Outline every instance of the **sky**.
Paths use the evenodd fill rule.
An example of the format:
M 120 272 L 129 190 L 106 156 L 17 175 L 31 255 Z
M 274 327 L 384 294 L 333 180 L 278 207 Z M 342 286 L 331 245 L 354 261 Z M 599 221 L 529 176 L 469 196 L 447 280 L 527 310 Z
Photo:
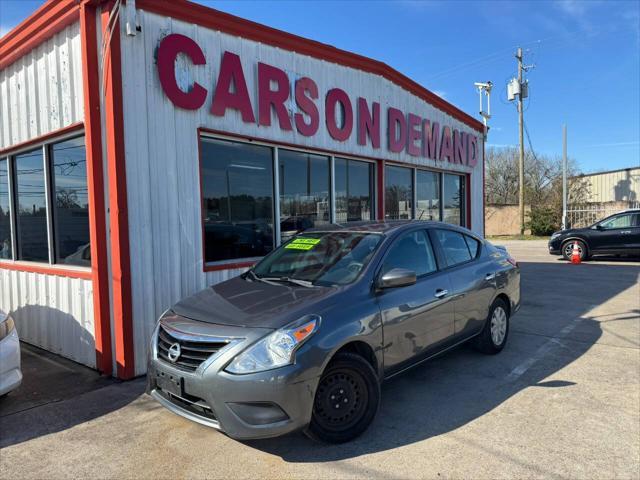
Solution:
M 568 125 L 568 155 L 576 159 L 583 173 L 640 166 L 640 0 L 478 1 L 381 0 L 375 1 L 248 1 L 201 0 L 197 2 L 229 13 L 382 61 L 474 116 L 478 116 L 478 95 L 473 82 L 493 81 L 490 128 L 487 146 L 501 148 L 518 145 L 518 117 L 514 102 L 506 101 L 506 83 L 517 74 L 516 47 L 523 47 L 525 64 L 533 66 L 525 73 L 529 83 L 529 97 L 525 102 L 524 117 L 531 145 L 536 153 L 557 156 L 562 154 L 562 124 Z M 36 0 L 0 0 L 0 34 L 5 34 L 44 2 Z M 525 146 L 530 147 L 525 134 Z

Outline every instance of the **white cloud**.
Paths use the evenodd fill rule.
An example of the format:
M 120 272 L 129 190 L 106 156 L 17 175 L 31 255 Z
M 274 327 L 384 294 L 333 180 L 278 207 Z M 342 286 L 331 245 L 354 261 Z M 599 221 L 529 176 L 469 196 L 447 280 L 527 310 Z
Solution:
M 518 146 L 514 144 L 496 144 L 488 143 L 487 142 L 486 147 L 501 148 L 514 148 Z
M 446 99 L 447 94 L 445 91 L 439 90 L 433 90 L 432 92 L 436 95 L 444 99 Z

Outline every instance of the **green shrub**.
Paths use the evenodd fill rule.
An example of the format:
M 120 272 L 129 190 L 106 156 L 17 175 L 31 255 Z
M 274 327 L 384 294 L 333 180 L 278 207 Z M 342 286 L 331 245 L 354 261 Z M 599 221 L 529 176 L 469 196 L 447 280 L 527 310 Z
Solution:
M 561 222 L 561 215 L 554 208 L 542 206 L 544 207 L 533 207 L 529 215 L 530 220 L 527 225 L 530 230 L 532 235 L 543 236 L 549 235 L 560 228 Z

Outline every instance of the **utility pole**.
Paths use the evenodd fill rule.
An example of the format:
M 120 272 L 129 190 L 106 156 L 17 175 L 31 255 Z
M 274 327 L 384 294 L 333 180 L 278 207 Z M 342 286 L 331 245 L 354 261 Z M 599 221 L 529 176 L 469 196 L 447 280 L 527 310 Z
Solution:
M 522 92 L 523 78 L 523 65 L 522 48 L 518 48 L 516 54 L 516 58 L 518 61 L 518 83 L 519 87 L 518 102 L 519 124 L 519 201 L 520 223 L 520 234 L 524 236 L 525 228 L 525 216 L 524 193 L 524 147 L 523 130 L 524 126 L 523 111 L 523 96 Z
M 563 230 L 567 229 L 567 128 L 566 123 L 563 127 L 563 145 L 562 172 L 563 202 L 562 225 Z

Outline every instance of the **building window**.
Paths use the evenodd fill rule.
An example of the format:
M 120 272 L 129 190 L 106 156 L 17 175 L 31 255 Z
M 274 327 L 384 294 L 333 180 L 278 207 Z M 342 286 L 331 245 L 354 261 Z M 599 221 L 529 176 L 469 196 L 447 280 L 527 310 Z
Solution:
M 13 257 L 11 231 L 10 208 L 9 182 L 8 159 L 0 159 L 0 259 L 12 259 Z
M 88 194 L 84 137 L 79 137 L 51 145 L 53 191 L 54 197 L 54 223 L 56 262 L 60 263 L 84 266 L 91 266 Z
M 367 162 L 336 158 L 334 166 L 335 178 L 335 223 L 343 223 L 357 221 L 373 220 L 374 178 L 374 165 Z
M 329 157 L 302 152 L 279 149 L 278 154 L 279 167 L 280 223 L 281 238 L 283 242 L 300 232 L 310 228 L 330 222 L 330 211 L 329 196 L 330 188 Z
M 43 151 L 42 147 L 19 155 L 14 156 L 17 207 L 17 236 L 18 260 L 45 262 L 49 261 L 48 231 L 47 224 L 47 208 Z
M 385 218 L 393 220 L 413 218 L 413 169 L 393 166 L 385 166 Z
M 465 219 L 465 181 L 464 176 L 444 173 L 443 178 L 444 205 L 443 214 L 443 221 L 451 224 L 464 226 L 466 224 Z
M 201 143 L 201 176 L 203 196 L 203 210 L 205 262 L 257 257 L 263 256 L 273 250 L 273 151 L 271 147 L 205 138 Z
M 428 220 L 437 221 L 441 219 L 440 212 L 440 174 L 436 172 L 420 170 L 416 172 L 416 218 L 422 220 Z

